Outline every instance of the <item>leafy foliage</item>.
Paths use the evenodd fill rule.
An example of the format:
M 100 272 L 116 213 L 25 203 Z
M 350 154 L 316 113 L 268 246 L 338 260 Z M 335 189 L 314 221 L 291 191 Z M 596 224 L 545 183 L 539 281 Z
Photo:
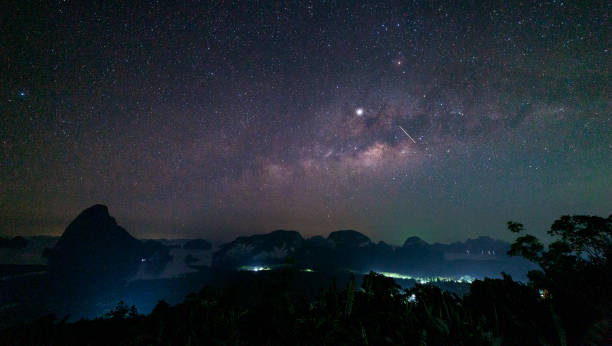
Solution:
M 313 300 L 294 295 L 292 285 L 293 268 L 280 271 L 266 273 L 258 287 L 252 287 L 253 294 L 247 297 L 239 287 L 228 287 L 221 289 L 206 287 L 198 293 L 189 294 L 182 304 L 171 306 L 161 300 L 149 316 L 138 315 L 134 309 L 121 302 L 103 318 L 67 324 L 50 317 L 0 333 L 0 344 L 83 344 L 98 345 L 117 344 L 122 345 L 273 344 L 343 344 L 347 345 L 414 344 L 425 345 L 558 344 L 558 338 L 548 306 L 531 287 L 513 281 L 510 277 L 473 282 L 471 294 L 461 297 L 428 285 L 419 285 L 409 290 L 401 290 L 394 280 L 372 272 L 364 277 L 360 289 L 356 284 L 356 280 L 353 276 L 344 290 L 338 290 L 334 281 Z
M 133 318 L 138 316 L 138 312 L 135 306 L 133 305 L 130 307 L 121 300 L 112 310 L 105 314 L 104 318 L 111 319 L 120 319 Z
M 612 215 L 607 218 L 592 216 L 577 215 L 573 216 L 563 216 L 553 223 L 548 233 L 554 240 L 547 248 L 533 235 L 521 235 L 512 246 L 508 254 L 521 256 L 538 264 L 540 269 L 529 272 L 530 286 L 540 290 L 550 300 L 552 310 L 559 315 L 560 323 L 569 343 L 582 343 L 603 323 L 609 326 L 612 314 L 612 280 L 610 275 L 612 271 Z M 511 232 L 519 233 L 523 231 L 523 225 L 509 221 L 508 227 Z

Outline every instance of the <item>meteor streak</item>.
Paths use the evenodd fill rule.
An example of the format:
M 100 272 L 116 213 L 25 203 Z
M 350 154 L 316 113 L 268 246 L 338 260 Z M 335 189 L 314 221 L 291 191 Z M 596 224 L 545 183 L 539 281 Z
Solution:
M 399 127 L 409 138 L 412 142 L 416 144 L 416 142 L 407 132 L 402 126 L 399 126 Z

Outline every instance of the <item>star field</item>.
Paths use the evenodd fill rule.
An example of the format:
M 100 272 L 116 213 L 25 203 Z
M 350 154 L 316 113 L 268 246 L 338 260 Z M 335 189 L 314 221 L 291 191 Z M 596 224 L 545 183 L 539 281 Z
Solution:
M 453 241 L 480 234 L 506 239 L 505 221 L 521 220 L 538 235 L 559 215 L 579 213 L 609 215 L 612 204 L 612 105 L 610 3 L 583 5 L 560 1 L 486 3 L 351 1 L 255 2 L 203 2 L 129 4 L 54 2 L 48 5 L 9 5 L 6 28 L 1 35 L 0 134 L 0 234 L 58 234 L 79 211 L 97 202 L 108 205 L 113 216 L 134 235 L 141 237 L 197 237 L 230 239 L 237 235 L 288 227 L 309 236 L 349 228 L 395 244 L 414 234 L 428 241 Z

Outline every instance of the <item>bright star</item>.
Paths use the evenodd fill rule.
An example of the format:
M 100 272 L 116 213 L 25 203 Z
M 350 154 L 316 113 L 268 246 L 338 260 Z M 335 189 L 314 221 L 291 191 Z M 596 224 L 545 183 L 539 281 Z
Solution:
M 358 108 L 356 109 L 356 113 L 358 116 L 362 116 L 364 113 L 364 109 L 362 108 Z

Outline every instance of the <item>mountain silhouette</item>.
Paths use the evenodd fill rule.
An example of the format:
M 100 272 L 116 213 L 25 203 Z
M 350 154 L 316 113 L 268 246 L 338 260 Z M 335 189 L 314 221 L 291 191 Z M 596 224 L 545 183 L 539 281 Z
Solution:
M 94 205 L 80 213 L 68 226 L 53 248 L 45 249 L 43 256 L 48 260 L 49 268 L 51 272 L 69 275 L 85 275 L 89 276 L 100 275 L 106 276 L 111 275 L 118 278 L 124 278 L 136 272 L 140 266 L 148 262 L 157 263 L 167 262 L 169 258 L 167 247 L 158 242 L 152 241 L 142 242 L 133 237 L 110 216 L 107 206 L 102 205 Z
M 302 246 L 304 239 L 297 231 L 277 230 L 270 233 L 239 237 L 232 241 L 221 246 L 219 250 L 214 253 L 212 262 L 214 266 L 234 266 L 247 265 L 278 264 L 283 263 L 289 256 L 293 257 L 298 249 Z
M 341 230 L 330 233 L 327 240 L 333 247 L 342 248 L 353 248 L 371 246 L 372 242 L 368 237 L 356 231 L 352 230 Z
M 511 247 L 509 243 L 487 237 L 482 237 L 449 244 L 430 244 L 415 236 L 407 238 L 401 247 L 392 246 L 383 242 L 374 243 L 365 235 L 354 230 L 341 230 L 333 232 L 326 238 L 317 236 L 304 240 L 298 232 L 281 230 L 266 234 L 239 237 L 232 242 L 222 245 L 218 251 L 213 254 L 213 266 L 232 267 L 270 265 L 282 263 L 289 255 L 299 266 L 318 268 L 337 268 L 361 271 L 383 271 L 398 272 L 418 276 L 455 276 L 470 275 L 478 277 L 499 275 L 502 270 L 523 279 L 530 265 L 524 260 L 507 256 L 506 252 Z

